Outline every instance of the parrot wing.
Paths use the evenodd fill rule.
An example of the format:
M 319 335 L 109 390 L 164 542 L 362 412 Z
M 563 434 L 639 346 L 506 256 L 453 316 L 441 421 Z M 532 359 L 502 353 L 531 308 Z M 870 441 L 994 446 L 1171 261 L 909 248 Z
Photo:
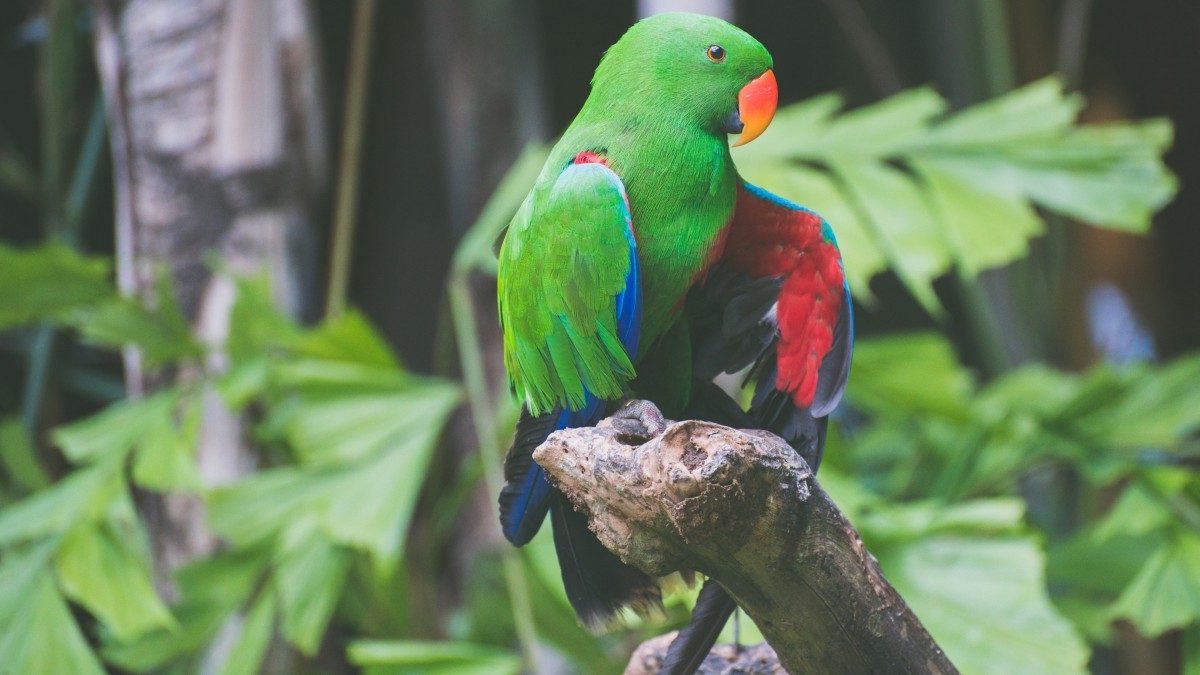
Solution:
M 498 281 L 500 321 L 504 332 L 505 362 L 513 391 L 536 416 L 558 407 L 575 412 L 588 406 L 588 393 L 603 400 L 621 398 L 634 374 L 631 358 L 636 353 L 641 319 L 641 288 L 636 247 L 627 197 L 621 179 L 601 162 L 570 163 L 550 186 L 534 191 L 513 220 L 500 253 Z
M 745 182 L 739 185 L 737 203 L 724 255 L 694 302 L 698 309 L 689 308 L 693 325 L 705 326 L 697 359 L 697 376 L 709 378 L 723 372 L 736 373 L 750 365 L 759 383 L 750 411 L 760 425 L 786 438 L 811 460 L 819 461 L 824 439 L 824 419 L 841 400 L 849 372 L 853 343 L 852 304 L 835 238 L 828 223 L 814 212 Z
M 545 193 L 536 188 L 512 222 L 501 251 L 498 290 L 506 362 L 513 392 L 525 399 L 514 442 L 505 459 L 505 485 L 499 498 L 503 533 L 515 545 L 524 545 L 536 534 L 549 511 L 552 520 L 555 544 L 567 595 L 584 625 L 601 626 L 624 605 L 644 612 L 662 605 L 657 584 L 640 570 L 626 564 L 601 545 L 583 517 L 547 481 L 543 470 L 532 458 L 532 452 L 555 429 L 595 425 L 603 415 L 606 401 L 622 396 L 634 374 L 631 358 L 637 353 L 642 309 L 640 270 L 629 205 L 621 179 L 595 154 L 583 153 L 564 169 Z
M 757 427 L 775 432 L 789 442 L 817 471 L 823 451 L 827 417 L 841 399 L 848 378 L 853 342 L 852 304 L 832 228 L 818 214 L 745 182 L 739 184 L 736 207 L 723 256 L 709 273 L 703 286 L 688 297 L 687 313 L 695 347 L 694 375 L 697 379 L 687 416 L 737 427 Z M 666 675 L 682 675 L 696 671 L 737 605 L 722 587 L 710 578 L 700 592 L 690 622 L 670 645 L 660 671 Z M 712 383 L 712 378 L 723 373 L 736 373 L 747 369 L 759 382 L 748 415 Z
M 604 400 L 621 396 L 634 373 L 630 358 L 636 353 L 641 319 L 641 289 L 637 251 L 627 199 L 620 178 L 599 161 L 568 164 L 550 187 L 533 192 L 513 221 L 501 251 L 498 284 L 499 305 L 510 384 L 525 402 L 514 443 L 505 460 L 506 485 L 500 497 L 503 532 L 516 545 L 524 544 L 539 530 L 553 495 L 541 469 L 531 458 L 532 451 L 555 429 L 592 425 L 600 419 Z

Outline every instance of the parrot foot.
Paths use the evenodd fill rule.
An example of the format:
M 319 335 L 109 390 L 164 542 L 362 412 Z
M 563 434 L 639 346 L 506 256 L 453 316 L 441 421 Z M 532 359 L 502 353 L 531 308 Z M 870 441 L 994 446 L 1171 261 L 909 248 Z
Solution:
M 660 436 L 667 428 L 668 422 L 657 407 L 652 402 L 643 400 L 630 400 L 624 404 L 606 420 L 602 422 L 602 426 L 609 426 L 621 434 L 623 442 L 629 442 L 639 444 Z

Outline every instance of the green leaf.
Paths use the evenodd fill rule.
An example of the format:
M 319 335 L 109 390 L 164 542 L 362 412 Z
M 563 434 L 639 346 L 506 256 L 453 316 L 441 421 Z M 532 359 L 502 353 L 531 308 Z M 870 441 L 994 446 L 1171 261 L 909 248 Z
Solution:
M 855 404 L 880 414 L 901 414 L 930 413 L 949 418 L 965 420 L 969 415 L 967 403 L 973 387 L 972 377 L 960 366 L 948 342 L 940 336 L 929 333 L 914 333 L 905 335 L 859 340 L 855 346 L 854 364 L 846 393 Z
M 162 670 L 169 664 L 183 662 L 185 672 L 194 672 L 199 666 L 188 663 L 189 658 L 194 658 L 211 641 L 218 631 L 255 592 L 267 569 L 269 557 L 262 548 L 222 552 L 186 565 L 177 572 L 176 577 L 181 597 L 173 609 L 178 626 L 158 629 L 131 641 L 119 642 L 108 639 L 102 650 L 105 660 L 127 670 L 141 672 Z
M 57 428 L 52 436 L 71 462 L 78 464 L 118 459 L 128 453 L 147 431 L 164 425 L 171 426 L 174 409 L 180 399 L 179 393 L 173 390 L 167 390 L 139 400 L 129 399 L 109 406 L 101 412 L 74 423 Z
M 230 313 L 228 334 L 225 345 L 234 370 L 245 360 L 260 360 L 280 347 L 293 344 L 299 340 L 303 332 L 297 324 L 277 307 L 271 293 L 269 278 L 265 275 L 236 279 L 236 297 Z
M 1154 637 L 1170 629 L 1185 626 L 1200 619 L 1200 557 L 1200 535 L 1182 530 L 1151 554 L 1137 575 L 1111 608 L 1111 617 L 1129 619 L 1145 636 Z
M 952 170 L 934 160 L 913 162 L 913 167 L 921 179 L 932 200 L 934 213 L 943 238 L 952 248 L 956 263 L 967 277 L 973 277 L 986 270 L 1025 256 L 1028 250 L 1028 240 L 1043 233 L 1044 225 L 1029 203 L 1018 195 L 1006 194 L 963 180 Z
M 351 644 L 347 651 L 350 662 L 361 667 L 366 675 L 502 675 L 519 673 L 521 668 L 521 661 L 507 650 L 460 642 L 437 642 L 362 640 Z
M 1183 664 L 1182 675 L 1200 675 L 1200 625 L 1192 625 L 1184 631 L 1183 638 Z
M 1160 530 L 1164 530 L 1175 520 L 1175 516 L 1167 504 L 1140 485 L 1134 484 L 1126 488 L 1121 494 L 1117 502 L 1096 526 L 1095 537 L 1101 542 L 1120 535 L 1126 537 L 1143 535 Z
M 882 569 L 953 662 L 964 673 L 1085 673 L 1089 650 L 1070 624 L 1055 611 L 1047 598 L 1044 585 L 1042 553 L 1028 537 L 988 538 L 959 535 L 937 535 L 889 550 L 879 558 Z
M 274 536 L 297 515 L 319 508 L 337 488 L 336 474 L 327 475 L 308 473 L 292 467 L 258 471 L 247 478 L 232 485 L 213 490 L 208 497 L 208 522 L 215 531 L 240 546 L 261 542 Z
M 303 653 L 311 656 L 316 653 L 345 581 L 349 560 L 348 552 L 336 546 L 319 533 L 311 520 L 300 520 L 286 531 L 277 553 L 274 585 L 279 597 L 282 634 Z
M 259 672 L 273 633 L 275 615 L 277 604 L 275 595 L 271 593 L 260 593 L 258 597 L 245 617 L 238 635 L 237 640 L 219 671 L 219 675 L 255 675 Z
M 1090 415 L 1080 415 L 1076 423 L 1096 438 L 1104 439 L 1108 443 L 1133 447 L 1154 446 L 1173 447 L 1200 428 L 1200 389 L 1194 385 L 1200 378 L 1200 355 L 1193 355 L 1177 360 L 1155 371 L 1145 367 L 1130 370 L 1123 374 L 1126 385 L 1121 396 L 1111 396 Z
M 1012 533 L 1021 526 L 1025 511 L 1025 502 L 1016 498 L 995 498 L 948 504 L 931 501 L 898 504 L 892 503 L 872 510 L 858 521 L 859 527 L 873 541 L 881 539 L 901 539 L 914 540 L 940 533 L 965 532 L 978 535 L 985 533 Z
M 33 590 L 39 576 L 43 573 L 53 557 L 57 542 L 46 541 L 26 546 L 6 547 L 5 554 L 0 560 L 0 579 L 5 580 L 0 586 L 0 637 L 5 633 L 7 622 L 21 618 L 23 611 L 27 608 L 30 594 Z
M 1073 123 L 1084 102 L 1079 95 L 1065 94 L 1058 79 L 1048 78 L 947 116 L 947 102 L 929 88 L 912 89 L 876 104 L 835 116 L 843 101 L 835 96 L 823 96 L 780 109 L 768 141 L 734 151 L 739 171 L 752 182 L 809 205 L 825 215 L 841 238 L 843 220 L 849 233 L 843 251 L 852 292 L 869 300 L 868 279 L 879 271 L 879 253 L 927 310 L 936 316 L 942 311 L 930 283 L 953 266 L 967 277 L 1025 256 L 1028 241 L 1046 228 L 1034 205 L 1093 224 L 1144 233 L 1153 214 L 1177 192 L 1177 181 L 1161 159 L 1173 136 L 1169 121 L 1161 120 L 1082 127 Z M 810 196 L 799 184 L 815 172 L 834 178 L 838 193 L 830 199 L 819 188 Z M 859 220 L 865 225 L 866 241 L 858 234 Z M 858 214 L 846 218 L 847 206 Z
M 172 290 L 170 278 L 162 272 L 156 282 L 154 306 L 148 308 L 134 298 L 118 297 L 97 305 L 79 313 L 73 320 L 85 341 L 93 344 L 115 348 L 135 345 L 140 348 L 148 364 L 155 365 L 201 356 L 204 352 L 203 347 L 197 342 Z
M 118 539 L 107 526 L 80 525 L 72 529 L 62 542 L 57 561 L 58 577 L 65 594 L 88 609 L 105 623 L 118 640 L 129 640 L 158 627 L 174 627 L 174 622 L 170 613 L 153 588 L 147 552 L 130 548 L 130 542 L 140 540 L 140 536 L 125 536 Z
M 941 232 L 930 224 L 935 222 L 927 199 L 909 177 L 895 168 L 872 162 L 858 162 L 836 159 L 830 161 L 830 166 L 841 182 L 848 201 L 858 209 L 864 221 L 869 223 L 868 231 L 876 238 L 889 263 L 921 304 L 932 314 L 939 315 L 942 309 L 931 286 L 933 280 L 950 269 L 952 262 L 952 251 Z
M 43 468 L 35 450 L 30 442 L 20 419 L 12 418 L 0 422 L 0 463 L 9 482 L 27 492 L 32 492 L 47 487 L 50 483 L 50 479 Z
M 23 500 L 0 509 L 0 546 L 7 546 L 13 543 L 66 532 L 77 524 L 97 521 L 102 517 L 117 497 L 125 494 L 125 483 L 121 475 L 119 463 L 108 462 L 73 472 L 54 485 Z
M 318 359 L 356 364 L 389 370 L 399 369 L 399 364 L 394 354 L 380 335 L 359 312 L 349 310 L 323 323 L 299 340 L 295 347 L 300 354 Z
M 367 382 L 354 382 L 341 389 L 311 387 L 298 395 L 294 406 L 288 410 L 290 419 L 286 427 L 286 434 L 302 463 L 309 465 L 344 464 L 360 461 L 384 449 L 416 456 L 427 454 L 438 437 L 446 420 L 460 399 L 459 389 L 450 383 L 412 379 L 397 381 L 393 387 L 375 387 Z
M 1064 96 L 1061 82 L 1051 77 L 1039 80 L 1000 97 L 978 104 L 949 116 L 934 127 L 924 140 L 927 146 L 948 151 L 978 148 L 983 152 L 991 153 L 996 147 L 1022 141 L 1044 142 L 1048 138 L 1055 138 L 1070 126 L 1085 103 L 1079 94 Z
M 86 675 L 92 673 L 103 675 L 104 671 L 80 630 L 66 603 L 55 587 L 52 577 L 44 569 L 29 582 L 20 614 L 0 631 L 0 660 L 6 672 L 19 673 L 70 673 L 74 675 Z
M 59 318 L 68 310 L 112 297 L 113 290 L 108 280 L 109 266 L 106 260 L 85 258 L 58 243 L 35 248 L 19 250 L 0 244 L 0 328 Z
M 1094 525 L 1049 548 L 1047 572 L 1052 584 L 1103 602 L 1109 605 L 1137 574 L 1146 561 L 1148 551 L 1154 551 L 1165 542 L 1164 534 L 1156 532 L 1134 537 L 1126 536 L 1101 537 L 1096 534 L 1100 525 Z
M 202 397 L 196 396 L 184 410 L 178 427 L 170 414 L 151 418 L 142 429 L 133 463 L 132 473 L 135 483 L 144 488 L 162 492 L 182 490 L 200 492 L 203 486 L 194 455 L 202 417 Z

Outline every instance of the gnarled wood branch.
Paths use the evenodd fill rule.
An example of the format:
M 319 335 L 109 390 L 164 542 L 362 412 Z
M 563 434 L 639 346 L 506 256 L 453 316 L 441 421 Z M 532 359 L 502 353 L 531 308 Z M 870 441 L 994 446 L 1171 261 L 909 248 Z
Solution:
M 762 431 L 732 429 L 703 421 L 672 423 L 660 436 L 648 440 L 630 434 L 623 420 L 615 425 L 607 420 L 597 427 L 556 431 L 533 455 L 554 484 L 590 517 L 590 525 L 604 544 L 627 562 L 659 577 L 680 569 L 694 569 L 718 581 L 752 617 L 789 673 L 955 673 L 955 668 L 888 581 L 848 521 L 819 486 L 807 464 L 782 439 Z

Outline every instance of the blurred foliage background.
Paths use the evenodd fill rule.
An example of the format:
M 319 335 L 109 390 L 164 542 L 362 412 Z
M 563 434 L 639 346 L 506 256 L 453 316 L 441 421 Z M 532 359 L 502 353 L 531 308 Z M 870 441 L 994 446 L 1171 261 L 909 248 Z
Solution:
M 540 167 L 547 145 L 583 102 L 598 56 L 640 15 L 675 7 L 731 17 L 773 51 L 784 106 L 764 138 L 734 153 L 745 178 L 821 211 L 837 228 L 856 302 L 858 343 L 847 400 L 837 414 L 822 480 L 918 615 L 964 673 L 1200 673 L 1200 265 L 1200 90 L 1200 11 L 1180 0 L 876 0 L 659 2 L 223 0 L 14 0 L 0 5 L 0 557 L 0 672 L 617 673 L 639 641 L 683 624 L 690 598 L 674 597 L 664 618 L 596 637 L 575 626 L 546 537 L 517 552 L 495 526 L 500 460 L 516 416 L 501 371 L 495 314 L 493 245 Z

